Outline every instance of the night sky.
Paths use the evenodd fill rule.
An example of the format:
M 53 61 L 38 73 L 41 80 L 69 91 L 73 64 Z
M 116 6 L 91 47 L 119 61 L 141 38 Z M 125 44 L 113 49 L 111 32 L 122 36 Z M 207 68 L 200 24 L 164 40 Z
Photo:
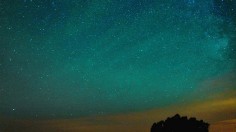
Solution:
M 233 98 L 235 103 L 236 87 L 235 81 L 236 43 L 236 1 L 230 0 L 121 0 L 0 0 L 0 117 L 7 119 L 77 119 L 89 117 L 116 115 L 150 111 L 150 110 L 166 108 L 183 104 L 187 106 L 194 106 L 194 102 L 201 101 L 205 103 L 211 98 L 219 102 L 224 98 Z M 232 118 L 236 118 L 235 111 L 230 111 L 229 114 Z

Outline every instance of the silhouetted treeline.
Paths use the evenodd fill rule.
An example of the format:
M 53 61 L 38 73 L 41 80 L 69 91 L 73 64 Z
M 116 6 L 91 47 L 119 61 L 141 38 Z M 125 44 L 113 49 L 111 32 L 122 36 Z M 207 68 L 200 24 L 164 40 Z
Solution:
M 208 132 L 208 130 L 209 124 L 205 122 L 202 120 L 199 121 L 194 118 L 193 117 L 188 119 L 186 116 L 182 117 L 179 116 L 181 115 L 176 114 L 176 115 L 170 118 L 168 117 L 165 121 L 161 121 L 153 124 L 151 128 L 151 132 Z

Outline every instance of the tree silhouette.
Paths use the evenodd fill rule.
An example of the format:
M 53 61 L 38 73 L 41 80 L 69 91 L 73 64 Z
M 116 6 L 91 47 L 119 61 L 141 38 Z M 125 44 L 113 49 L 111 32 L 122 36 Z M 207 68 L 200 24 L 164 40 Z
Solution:
M 181 118 L 179 114 L 176 114 L 176 115 L 170 118 L 168 117 L 165 121 L 161 121 L 153 124 L 151 128 L 151 132 L 208 132 L 208 130 L 209 124 L 204 122 L 201 120 L 199 121 L 195 119 L 197 118 L 189 118 L 189 120 L 186 116 L 182 117 Z

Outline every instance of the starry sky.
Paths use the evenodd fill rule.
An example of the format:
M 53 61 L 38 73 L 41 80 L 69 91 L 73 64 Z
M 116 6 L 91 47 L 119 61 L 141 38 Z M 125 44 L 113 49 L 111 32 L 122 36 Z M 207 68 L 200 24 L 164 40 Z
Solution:
M 150 111 L 156 109 L 161 109 L 182 104 L 194 107 L 195 102 L 201 101 L 206 103 L 209 98 L 219 103 L 222 98 L 230 98 L 236 95 L 235 73 L 236 51 L 236 2 L 231 0 L 101 0 L 4 0 L 0 0 L 0 117 L 18 119 L 80 119 L 86 117 L 116 115 Z

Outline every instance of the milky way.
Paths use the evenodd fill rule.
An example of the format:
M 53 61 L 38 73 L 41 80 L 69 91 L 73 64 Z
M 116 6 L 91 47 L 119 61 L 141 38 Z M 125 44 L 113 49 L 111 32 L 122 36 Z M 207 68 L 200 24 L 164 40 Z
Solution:
M 232 35 L 236 32 L 229 30 L 235 26 L 232 19 L 232 15 L 225 15 L 222 7 L 209 0 L 125 0 L 113 1 L 89 0 L 69 1 L 61 0 L 57 1 L 49 0 L 21 0 L 7 1 L 3 0 L 0 4 L 0 108 L 0 116 L 13 117 L 78 117 L 92 115 L 99 115 L 147 110 L 153 108 L 159 108 L 163 106 L 195 99 L 186 96 L 198 89 L 199 84 L 208 79 L 222 75 L 233 70 L 235 65 L 235 58 L 231 55 L 236 53 Z M 226 24 L 225 30 L 221 33 L 224 24 Z

